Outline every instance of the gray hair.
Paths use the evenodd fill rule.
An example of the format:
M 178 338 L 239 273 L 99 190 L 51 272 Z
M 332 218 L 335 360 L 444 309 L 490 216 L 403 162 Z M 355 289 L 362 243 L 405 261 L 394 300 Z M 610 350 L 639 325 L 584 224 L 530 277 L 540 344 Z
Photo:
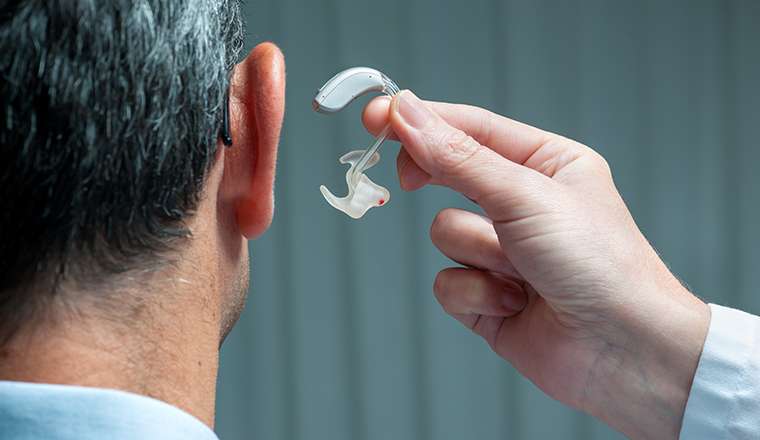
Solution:
M 77 278 L 80 282 L 97 283 L 119 273 L 161 264 L 189 234 L 185 221 L 194 214 L 207 170 L 215 157 L 232 70 L 242 48 L 244 27 L 238 0 L 0 0 L 0 205 L 5 213 L 0 218 L 0 346 L 27 321 L 39 316 L 64 279 Z

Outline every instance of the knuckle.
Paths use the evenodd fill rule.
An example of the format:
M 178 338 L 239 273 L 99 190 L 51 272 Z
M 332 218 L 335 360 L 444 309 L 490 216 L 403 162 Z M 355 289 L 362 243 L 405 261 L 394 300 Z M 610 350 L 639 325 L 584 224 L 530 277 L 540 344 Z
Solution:
M 612 173 L 610 166 L 606 159 L 595 151 L 593 151 L 592 158 L 592 162 L 593 164 L 600 174 L 611 177 Z
M 591 148 L 581 144 L 577 153 L 585 162 L 585 168 L 594 175 L 600 177 L 607 179 L 612 179 L 612 172 L 609 164 L 603 156 Z
M 476 155 L 477 155 L 482 147 L 474 138 L 459 130 L 445 130 L 439 133 L 436 144 L 440 145 L 439 154 L 439 161 L 445 169 L 453 170 L 460 167 Z

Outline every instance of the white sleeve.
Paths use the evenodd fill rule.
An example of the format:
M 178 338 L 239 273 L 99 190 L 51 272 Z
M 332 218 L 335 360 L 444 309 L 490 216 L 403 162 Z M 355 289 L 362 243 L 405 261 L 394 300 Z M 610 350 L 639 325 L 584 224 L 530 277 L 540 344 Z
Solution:
M 713 440 L 756 439 L 760 438 L 760 317 L 737 310 L 710 304 L 712 315 L 709 330 L 689 396 L 680 435 L 681 440 Z

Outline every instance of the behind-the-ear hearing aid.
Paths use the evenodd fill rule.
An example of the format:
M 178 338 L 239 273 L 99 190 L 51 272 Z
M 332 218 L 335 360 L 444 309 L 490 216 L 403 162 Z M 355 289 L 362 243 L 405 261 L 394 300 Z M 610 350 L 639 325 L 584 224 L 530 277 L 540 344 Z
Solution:
M 229 89 L 225 94 L 225 101 L 223 111 L 223 116 L 222 127 L 220 131 L 220 137 L 224 145 L 228 147 L 232 147 L 232 140 L 230 136 L 229 125 Z
M 369 208 L 382 205 L 388 202 L 390 194 L 388 190 L 372 182 L 363 172 L 378 162 L 379 158 L 377 151 L 380 147 L 392 134 L 392 128 L 389 124 L 377 137 L 368 149 L 349 152 L 340 158 L 340 163 L 347 163 L 351 165 L 346 177 L 349 192 L 347 196 L 342 198 L 335 197 L 324 185 L 320 186 L 320 190 L 327 201 L 333 206 L 355 219 L 363 216 Z M 399 90 L 395 83 L 389 78 L 375 69 L 364 67 L 355 67 L 340 72 L 331 79 L 319 90 L 313 102 L 313 107 L 317 112 L 325 114 L 333 114 L 340 111 L 358 97 L 370 91 L 379 91 L 393 97 Z

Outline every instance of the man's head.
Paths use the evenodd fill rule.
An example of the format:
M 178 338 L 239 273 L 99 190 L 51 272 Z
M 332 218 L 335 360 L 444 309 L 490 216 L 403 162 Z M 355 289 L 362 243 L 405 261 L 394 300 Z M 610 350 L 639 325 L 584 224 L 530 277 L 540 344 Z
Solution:
M 279 52 L 269 47 L 259 48 L 235 70 L 242 45 L 243 25 L 237 0 L 0 0 L 0 205 L 4 214 L 0 218 L 0 346 L 23 328 L 46 318 L 58 306 L 83 300 L 69 297 L 68 291 L 87 292 L 85 300 L 100 307 L 120 307 L 124 299 L 112 294 L 124 279 L 133 284 L 149 278 L 151 273 L 181 260 L 188 241 L 197 240 L 192 226 L 204 199 L 218 200 L 219 209 L 234 210 L 236 236 L 225 237 L 231 242 L 262 233 L 271 219 L 271 190 L 276 142 L 282 117 L 282 89 Z M 223 152 L 219 137 L 228 92 L 233 148 Z M 209 195 L 207 182 L 214 167 L 219 170 L 220 182 Z

